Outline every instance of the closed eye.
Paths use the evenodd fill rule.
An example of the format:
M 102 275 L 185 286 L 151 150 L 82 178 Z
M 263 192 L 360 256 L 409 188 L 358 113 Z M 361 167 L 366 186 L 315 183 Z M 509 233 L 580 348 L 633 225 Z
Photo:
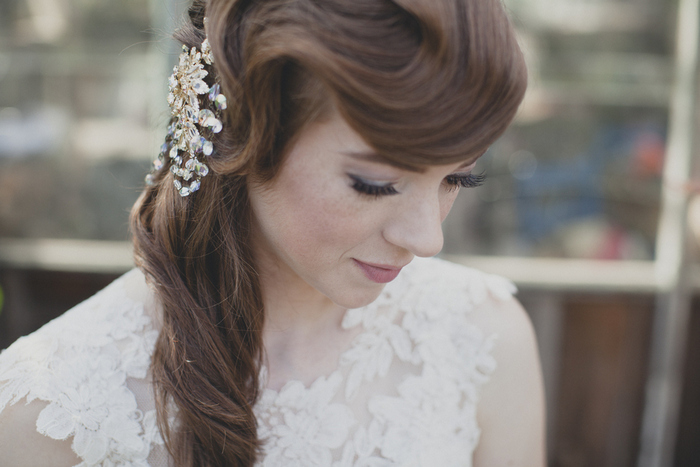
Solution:
M 349 174 L 349 176 L 352 181 L 352 188 L 362 194 L 375 197 L 394 195 L 399 193 L 391 183 L 387 184 L 373 184 L 355 175 Z
M 453 187 L 457 188 L 462 187 L 468 188 L 477 187 L 482 185 L 486 179 L 486 173 L 476 174 L 468 173 L 470 174 L 453 174 L 449 175 L 445 178 L 445 182 Z

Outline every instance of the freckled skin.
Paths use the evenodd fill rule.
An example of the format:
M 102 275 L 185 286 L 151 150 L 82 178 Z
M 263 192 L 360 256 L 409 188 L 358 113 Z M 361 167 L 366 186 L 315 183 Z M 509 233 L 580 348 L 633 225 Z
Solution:
M 354 261 L 404 267 L 415 256 L 434 256 L 442 247 L 442 223 L 459 191 L 444 182 L 444 178 L 465 165 L 460 163 L 442 166 L 431 166 L 423 173 L 410 172 L 374 161 L 360 160 L 347 154 L 372 152 L 371 147 L 336 113 L 332 118 L 315 124 L 304 130 L 287 156 L 278 176 L 271 183 L 248 188 L 254 216 L 254 246 L 264 289 L 287 290 L 287 295 L 315 300 L 327 300 L 343 308 L 354 308 L 366 305 L 376 298 L 384 286 L 369 280 Z M 371 196 L 355 191 L 350 174 L 381 184 L 391 183 L 399 193 L 394 195 Z M 459 173 L 472 169 L 468 166 Z
M 267 386 L 279 391 L 290 379 L 308 385 L 337 368 L 339 358 L 360 329 L 342 329 L 341 322 L 345 309 L 363 306 L 373 301 L 385 286 L 369 279 L 354 260 L 377 264 L 404 266 L 415 256 L 433 256 L 442 248 L 441 224 L 450 210 L 458 191 L 446 179 L 450 174 L 467 174 L 474 165 L 429 166 L 423 173 L 408 172 L 374 161 L 358 160 L 347 153 L 368 153 L 372 149 L 336 114 L 332 119 L 307 127 L 287 156 L 277 178 L 267 185 L 248 187 L 254 218 L 254 250 L 262 287 L 266 314 L 263 334 L 269 372 Z M 515 300 L 472 310 L 473 323 L 487 335 L 501 336 L 493 351 L 498 367 L 484 391 L 478 407 L 478 417 L 482 432 L 474 458 L 474 466 L 518 465 L 544 466 L 544 399 L 535 339 L 526 314 Z M 358 192 L 351 174 L 375 186 L 392 186 L 398 194 L 373 196 Z

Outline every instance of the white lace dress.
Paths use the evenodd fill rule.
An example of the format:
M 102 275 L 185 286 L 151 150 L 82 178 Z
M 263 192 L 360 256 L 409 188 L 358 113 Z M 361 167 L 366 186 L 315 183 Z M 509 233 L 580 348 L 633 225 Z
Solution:
M 265 389 L 255 409 L 259 424 L 259 437 L 265 441 L 264 455 L 257 465 L 268 467 L 292 467 L 469 466 L 480 435 L 475 413 L 480 390 L 497 364 L 490 354 L 495 336 L 486 336 L 470 320 L 470 311 L 494 300 L 508 300 L 515 288 L 504 279 L 435 259 L 414 259 L 370 306 L 347 311 L 341 325 L 347 329 L 361 327 L 361 331 L 341 355 L 336 370 L 308 386 L 292 380 L 278 391 Z M 140 466 L 165 467 L 170 463 L 157 427 L 148 367 L 159 328 L 153 298 L 140 272 L 134 269 L 88 300 L 10 346 L 0 354 L 0 412 L 8 405 L 39 400 L 47 403 L 36 421 L 37 432 L 58 440 L 72 440 L 72 448 L 84 466 Z

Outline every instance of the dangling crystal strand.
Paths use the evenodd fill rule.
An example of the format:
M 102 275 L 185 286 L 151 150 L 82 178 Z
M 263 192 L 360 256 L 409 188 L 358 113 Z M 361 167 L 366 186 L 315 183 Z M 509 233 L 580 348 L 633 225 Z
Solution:
M 206 125 L 210 128 L 213 133 L 219 133 L 222 129 L 222 125 L 221 121 L 215 118 L 211 118 L 207 120 Z
M 179 190 L 182 186 L 181 182 L 180 181 L 175 179 L 174 181 L 173 179 L 173 183 L 176 189 Z
M 207 126 L 207 123 L 209 119 L 211 119 L 216 118 L 214 114 L 211 110 L 207 109 L 201 109 L 198 114 L 198 121 L 200 125 Z
M 202 137 L 194 139 L 190 143 L 190 150 L 196 153 L 202 152 L 203 148 L 204 141 L 207 141 Z
M 190 171 L 194 171 L 195 170 L 195 166 L 196 160 L 193 158 L 189 158 L 185 164 L 185 168 Z
M 169 156 L 172 160 L 178 156 L 178 148 L 174 146 L 170 149 Z
M 208 96 L 210 101 L 215 101 L 215 100 L 219 94 L 220 96 L 220 86 L 217 82 L 210 89 L 209 95 Z
M 213 145 L 212 141 L 204 140 L 202 148 L 202 152 L 207 156 L 211 155 L 213 151 Z
M 163 162 L 159 159 L 157 159 L 152 162 L 154 170 L 159 171 L 163 166 Z
M 183 180 L 188 181 L 192 178 L 192 172 L 191 172 L 187 170 L 183 170 L 182 172 L 182 176 Z
M 191 191 L 190 191 L 189 187 L 182 187 L 178 190 L 179 192 L 179 193 L 182 197 L 186 197 L 190 195 Z
M 209 170 L 207 166 L 201 162 L 197 162 L 195 165 L 195 171 L 199 176 L 203 177 L 207 175 Z
M 218 94 L 215 100 L 215 104 L 218 110 L 223 110 L 227 109 L 227 101 L 226 97 L 222 94 Z
M 176 175 L 177 175 L 178 169 L 179 168 L 175 165 L 171 165 L 170 168 L 170 172 Z
M 178 166 L 180 166 L 182 162 L 182 158 L 181 156 L 177 156 L 173 159 L 173 163 Z
M 145 178 L 145 183 L 149 186 L 153 186 L 155 183 L 155 179 L 153 175 L 154 174 L 147 174 Z
M 190 185 L 190 191 L 193 192 L 199 190 L 201 183 L 199 179 L 195 179 Z

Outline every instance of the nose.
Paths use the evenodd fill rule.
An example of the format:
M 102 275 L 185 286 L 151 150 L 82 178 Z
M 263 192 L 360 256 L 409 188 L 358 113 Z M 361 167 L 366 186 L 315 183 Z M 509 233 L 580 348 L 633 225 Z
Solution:
M 430 197 L 421 197 L 413 199 L 394 210 L 392 215 L 388 220 L 383 232 L 385 240 L 409 251 L 416 256 L 423 257 L 429 257 L 434 256 L 440 252 L 443 246 L 442 222 L 443 218 L 440 199 Z

